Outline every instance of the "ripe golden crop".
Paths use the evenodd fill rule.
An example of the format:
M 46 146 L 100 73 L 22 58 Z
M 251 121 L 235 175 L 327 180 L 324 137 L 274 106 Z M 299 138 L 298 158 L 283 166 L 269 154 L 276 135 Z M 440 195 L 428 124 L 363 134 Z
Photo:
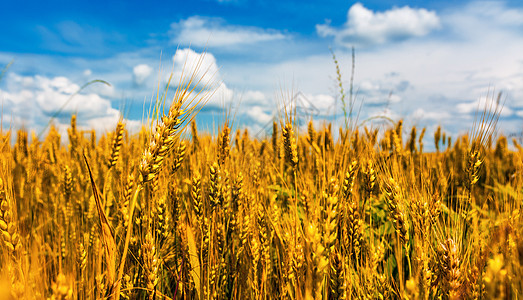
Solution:
M 130 135 L 121 121 L 113 131 L 97 139 L 94 132 L 78 130 L 74 115 L 68 133 L 69 144 L 63 146 L 59 133 L 52 127 L 43 141 L 21 129 L 14 144 L 9 142 L 12 131 L 2 133 L 0 165 L 0 260 L 1 292 L 14 299 L 315 299 L 470 299 L 517 298 L 523 294 L 523 225 L 521 213 L 523 178 L 523 150 L 516 144 L 517 151 L 509 150 L 505 136 L 498 138 L 494 146 L 490 129 L 457 139 L 453 145 L 442 138 L 441 128 L 434 134 L 437 152 L 426 153 L 414 127 L 404 143 L 402 121 L 380 133 L 367 127 L 364 132 L 340 129 L 340 137 L 333 137 L 331 124 L 319 128 L 310 123 L 307 132 L 299 132 L 291 123 L 274 123 L 272 136 L 261 139 L 252 138 L 247 130 L 236 132 L 225 122 L 217 136 L 199 133 L 194 122 L 186 135 L 181 134 L 193 115 L 181 94 L 165 116 L 160 118 L 153 128 L 143 128 L 139 134 Z

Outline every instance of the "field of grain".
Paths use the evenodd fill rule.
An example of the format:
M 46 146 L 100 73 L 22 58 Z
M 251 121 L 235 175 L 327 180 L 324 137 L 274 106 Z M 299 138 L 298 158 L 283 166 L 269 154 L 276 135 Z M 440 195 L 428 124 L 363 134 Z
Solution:
M 73 115 L 65 144 L 56 128 L 52 127 L 43 140 L 27 130 L 3 131 L 0 140 L 0 228 L 2 237 L 0 261 L 0 297 L 16 299 L 433 299 L 517 299 L 523 294 L 523 225 L 521 213 L 523 180 L 523 149 L 514 141 L 516 151 L 509 149 L 507 138 L 494 135 L 498 111 L 481 111 L 469 134 L 453 141 L 440 129 L 431 133 L 419 128 L 405 128 L 401 121 L 379 132 L 371 127 L 335 128 L 328 123 L 316 128 L 310 121 L 307 132 L 298 130 L 291 109 L 274 122 L 272 134 L 259 140 L 246 130 L 231 130 L 231 119 L 222 123 L 216 136 L 197 131 L 194 120 L 198 98 L 192 104 L 182 88 L 161 117 L 135 135 L 129 134 L 123 121 L 111 132 L 97 138 L 95 131 L 80 131 Z M 425 153 L 423 141 L 433 143 L 437 151 Z

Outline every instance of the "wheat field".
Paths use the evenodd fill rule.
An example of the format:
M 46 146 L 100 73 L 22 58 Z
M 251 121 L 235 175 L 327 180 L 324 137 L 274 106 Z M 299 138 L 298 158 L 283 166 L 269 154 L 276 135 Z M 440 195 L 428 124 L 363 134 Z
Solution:
M 471 133 L 453 141 L 440 128 L 429 137 L 425 129 L 404 128 L 402 120 L 382 130 L 370 127 L 334 128 L 331 123 L 316 127 L 310 120 L 306 130 L 299 130 L 291 109 L 274 122 L 272 134 L 258 140 L 247 130 L 232 130 L 231 120 L 224 120 L 217 135 L 199 132 L 194 121 L 202 95 L 191 96 L 188 88 L 178 90 L 170 106 L 137 134 L 130 135 L 123 120 L 110 132 L 100 137 L 93 131 L 79 130 L 74 114 L 65 138 L 53 126 L 42 140 L 24 129 L 3 131 L 0 137 L 0 230 L 2 237 L 0 261 L 0 298 L 12 299 L 519 299 L 523 294 L 523 225 L 521 213 L 523 180 L 523 149 L 514 141 L 516 151 L 509 149 L 507 137 L 495 135 L 495 126 L 499 112 L 486 109 L 471 126 Z M 424 152 L 424 141 L 434 143 L 436 152 Z

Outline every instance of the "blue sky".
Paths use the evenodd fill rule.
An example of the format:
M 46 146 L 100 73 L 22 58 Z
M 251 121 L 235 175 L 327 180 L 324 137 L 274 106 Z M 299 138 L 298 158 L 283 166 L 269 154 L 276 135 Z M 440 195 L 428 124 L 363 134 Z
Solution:
M 217 91 L 197 119 L 201 127 L 213 129 L 212 122 L 221 118 L 230 106 L 236 114 L 235 123 L 257 133 L 276 115 L 282 92 L 286 96 L 299 92 L 318 109 L 317 123 L 327 120 L 341 122 L 342 113 L 335 84 L 335 68 L 329 49 L 333 49 L 339 59 L 344 83 L 347 89 L 351 67 L 351 47 L 355 46 L 356 56 L 354 87 L 360 122 L 374 116 L 386 116 L 395 120 L 404 119 L 406 124 L 427 127 L 430 136 L 439 123 L 449 133 L 455 136 L 471 128 L 476 106 L 494 98 L 492 94 L 502 91 L 505 102 L 499 125 L 504 134 L 514 134 L 522 131 L 523 117 L 523 5 L 518 1 L 361 1 L 296 1 L 200 0 L 196 1 L 153 1 L 146 4 L 141 1 L 91 1 L 87 4 L 68 1 L 10 1 L 2 4 L 0 27 L 0 67 L 13 63 L 0 82 L 0 98 L 3 108 L 3 126 L 25 127 L 40 130 L 80 86 L 93 79 L 103 79 L 112 85 L 93 84 L 72 99 L 54 123 L 64 130 L 72 113 L 78 112 L 81 126 L 105 131 L 113 128 L 120 114 L 124 113 L 130 127 L 138 128 L 160 81 L 164 85 L 170 73 L 179 74 L 184 61 L 195 62 L 206 49 L 203 66 L 212 73 Z

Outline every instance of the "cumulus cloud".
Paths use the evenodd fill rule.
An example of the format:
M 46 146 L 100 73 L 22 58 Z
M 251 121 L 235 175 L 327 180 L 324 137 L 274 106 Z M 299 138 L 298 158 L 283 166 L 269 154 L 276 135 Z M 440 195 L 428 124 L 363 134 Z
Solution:
M 324 113 L 332 112 L 335 103 L 335 99 L 332 95 L 322 94 L 318 94 L 307 93 L 303 94 L 299 94 L 297 100 L 297 105 L 304 109 L 312 112 L 326 114 Z
M 273 117 L 270 112 L 267 112 L 263 107 L 259 106 L 251 106 L 247 112 L 247 114 L 252 120 L 258 124 L 263 125 L 267 124 L 268 123 L 273 120 Z
M 84 90 L 86 93 L 90 91 L 97 94 L 102 97 L 105 98 L 113 98 L 117 97 L 118 91 L 115 87 L 114 85 L 100 84 L 95 84 L 97 85 L 92 85 L 88 87 Z
M 136 85 L 139 86 L 143 85 L 144 83 L 149 77 L 152 73 L 153 70 L 149 65 L 145 64 L 138 64 L 140 65 L 136 65 L 133 69 L 133 80 Z
M 225 83 L 221 83 L 215 90 L 210 91 L 211 95 L 210 95 L 209 99 L 205 105 L 207 108 L 216 109 L 227 109 L 230 105 L 233 100 L 234 100 L 235 94 L 233 90 L 227 87 Z
M 327 37 L 332 36 L 338 44 L 349 47 L 354 46 L 368 46 L 406 40 L 415 37 L 421 37 L 440 27 L 440 22 L 439 18 L 435 12 L 424 9 L 414 9 L 407 6 L 400 8 L 395 8 L 382 12 L 374 12 L 366 8 L 360 3 L 353 4 L 347 14 L 347 22 L 340 28 L 333 27 L 329 23 L 316 25 L 316 29 L 318 34 L 323 37 Z
M 201 91 L 204 98 L 205 105 L 202 111 L 211 111 L 233 109 L 239 108 L 243 112 L 247 112 L 252 106 L 269 106 L 272 101 L 265 93 L 259 90 L 252 90 L 242 91 L 229 87 L 224 81 L 220 73 L 216 58 L 211 52 L 200 53 L 188 48 L 178 49 L 173 57 L 174 65 L 172 73 L 166 74 L 166 78 L 172 77 L 170 83 L 173 86 L 184 85 L 188 84 L 189 79 L 193 81 L 192 85 L 196 87 L 195 93 Z
M 19 126 L 24 125 L 34 128 L 40 128 L 50 120 L 48 119 L 60 111 L 57 122 L 66 124 L 71 114 L 77 113 L 79 124 L 106 130 L 111 129 L 120 116 L 120 112 L 112 107 L 110 101 L 95 93 L 85 93 L 75 94 L 80 87 L 67 78 L 60 76 L 51 78 L 39 75 L 31 76 L 22 76 L 15 73 L 9 73 L 6 79 L 6 88 L 0 90 L 0 98 L 5 102 L 4 111 L 4 117 L 13 116 L 12 120 L 3 120 L 9 122 L 15 122 L 11 125 Z
M 478 105 L 477 96 L 486 95 L 488 86 L 503 91 L 507 98 L 499 126 L 522 127 L 518 117 L 523 117 L 523 83 L 521 52 L 523 48 L 523 10 L 508 2 L 494 1 L 472 1 L 465 4 L 461 3 L 442 6 L 437 12 L 409 7 L 395 8 L 385 11 L 372 11 L 359 4 L 354 4 L 348 12 L 346 24 L 325 24 L 317 26 L 317 34 L 334 39 L 339 45 L 356 46 L 356 62 L 354 89 L 358 108 L 362 99 L 361 121 L 382 112 L 394 118 L 419 119 L 419 126 L 431 125 L 440 122 L 453 133 L 470 129 Z M 335 69 L 330 56 L 320 43 L 295 37 L 290 44 L 286 33 L 257 28 L 227 25 L 223 20 L 201 17 L 193 17 L 174 24 L 170 32 L 171 42 L 213 47 L 224 47 L 226 51 L 239 49 L 240 55 L 219 62 L 212 53 L 203 54 L 187 49 L 179 49 L 174 59 L 175 85 L 183 69 L 189 76 L 197 64 L 204 77 L 202 82 L 216 81 L 218 90 L 209 101 L 209 107 L 226 109 L 232 101 L 242 101 L 238 115 L 248 124 L 251 115 L 267 117 L 263 114 L 247 113 L 252 107 L 262 107 L 261 112 L 267 115 L 277 111 L 273 95 L 278 92 L 278 83 L 288 83 L 292 80 L 314 106 L 326 111 L 335 107 L 339 117 L 342 113 L 333 80 Z M 87 78 L 93 74 L 114 84 L 115 88 L 96 84 L 84 90 L 81 97 L 74 97 L 86 103 L 72 102 L 65 107 L 68 114 L 89 104 L 90 120 L 98 124 L 113 116 L 109 100 L 121 96 L 132 82 L 128 71 L 143 63 L 153 67 L 157 48 L 148 48 L 102 59 L 86 60 L 61 56 L 18 54 L 17 62 L 10 71 L 27 74 L 31 72 L 65 74 L 70 78 L 77 78 L 87 69 L 93 69 L 92 74 L 84 73 Z M 39 106 L 59 107 L 78 87 L 71 79 L 54 77 L 20 76 L 16 79 L 6 77 L 1 81 L 0 101 L 4 101 L 4 121 L 11 115 L 18 120 L 27 119 L 47 123 L 49 112 Z M 350 72 L 350 53 L 338 48 L 337 55 L 343 72 Z M 126 97 L 141 100 L 149 96 L 151 91 L 140 86 Z M 7 64 L 12 58 L 12 54 L 0 53 L 0 60 Z M 254 47 L 261 52 L 269 53 L 264 57 L 252 57 Z M 81 84 L 90 79 L 83 77 L 77 81 Z M 92 116 L 98 111 L 104 112 L 98 118 Z M 131 109 L 142 110 L 140 103 Z M 301 52 L 291 48 L 307 48 Z M 278 57 L 276 62 L 266 57 Z M 227 84 L 220 85 L 220 80 L 225 80 Z M 218 66 L 223 62 L 223 72 Z M 281 44 L 288 46 L 281 50 Z M 250 54 L 249 61 L 244 60 Z
M 385 78 L 383 79 L 366 79 L 362 81 L 355 86 L 355 100 L 359 100 L 363 101 L 365 105 L 369 105 L 373 106 L 380 105 L 388 105 L 400 102 L 402 99 L 400 95 L 402 93 L 410 86 L 409 82 L 405 80 L 397 80 L 400 78 Z
M 242 103 L 249 103 L 268 104 L 266 95 L 263 92 L 259 91 L 250 90 L 243 93 L 241 95 L 241 99 Z
M 383 109 L 371 109 L 366 117 L 360 117 L 358 121 L 360 125 L 361 124 L 369 125 L 370 123 L 375 124 L 373 123 L 391 125 L 391 121 L 395 121 L 401 119 L 401 117 L 398 113 L 391 109 L 387 107 Z
M 286 35 L 274 30 L 264 29 L 253 27 L 227 25 L 221 18 L 210 18 L 194 16 L 187 19 L 171 24 L 170 34 L 174 44 L 190 45 L 194 45 L 198 47 L 223 47 L 241 45 L 253 44 L 257 43 L 284 39 Z
M 487 95 L 489 96 L 479 98 L 478 100 L 469 102 L 465 102 L 457 104 L 456 108 L 458 112 L 464 114 L 468 114 L 468 115 L 477 113 L 481 114 L 481 113 L 486 107 L 490 111 L 494 112 L 495 111 L 500 111 L 500 117 L 509 117 L 513 115 L 514 111 L 509 107 L 504 106 L 503 99 L 502 97 L 495 97 L 491 95 Z
M 120 118 L 120 114 L 112 114 L 110 115 L 88 119 L 83 122 L 83 127 L 87 129 L 93 129 L 99 132 L 104 133 L 109 131 L 113 131 L 116 127 L 116 125 Z M 136 133 L 140 131 L 142 127 L 143 123 L 139 120 L 134 120 L 126 119 L 124 121 L 126 130 L 132 133 Z
M 416 120 L 419 120 L 428 121 L 426 120 L 442 122 L 451 117 L 450 113 L 445 111 L 427 111 L 422 108 L 418 108 L 412 113 L 411 118 L 412 118 Z
M 218 66 L 214 55 L 210 53 L 198 53 L 191 49 L 186 48 L 184 49 L 178 49 L 173 57 L 174 64 L 173 77 L 171 84 L 177 85 L 182 80 L 188 80 L 194 75 L 195 78 L 201 81 L 201 85 L 211 84 L 215 83 L 220 79 Z
M 495 89 L 503 92 L 502 102 L 506 99 L 498 126 L 506 132 L 512 132 L 521 126 L 521 109 L 523 105 L 522 67 L 521 52 L 523 41 L 523 9 L 505 2 L 483 1 L 472 1 L 466 4 L 458 4 L 438 10 L 439 29 L 437 35 L 428 33 L 424 38 L 411 38 L 401 43 L 375 44 L 372 51 L 356 46 L 356 63 L 354 87 L 358 99 L 363 99 L 362 119 L 373 114 L 372 110 L 387 106 L 398 118 L 411 119 L 420 126 L 430 128 L 434 124 L 440 123 L 447 128 L 448 133 L 455 134 L 464 132 L 472 127 L 474 115 L 478 107 L 483 109 L 485 101 L 476 99 Z M 315 69 L 315 79 L 318 73 L 332 76 L 335 68 L 325 69 L 329 64 L 329 58 L 326 54 L 323 59 L 308 60 L 301 68 L 296 62 L 298 75 L 306 74 L 305 68 Z M 336 53 L 343 71 L 350 70 L 351 53 L 338 48 Z M 342 30 L 349 29 L 348 25 L 340 28 L 334 28 L 340 44 L 350 46 L 341 39 Z M 311 82 L 302 85 L 313 92 L 319 92 Z M 390 91 L 392 96 L 389 102 Z
M 172 74 L 171 85 L 177 86 L 179 84 L 186 85 L 192 80 L 192 85 L 198 87 L 196 92 L 201 91 L 205 93 L 204 96 L 206 102 L 205 109 L 215 109 L 220 108 L 224 109 L 228 107 L 235 97 L 235 92 L 231 89 L 222 81 L 216 59 L 212 53 L 200 53 L 188 48 L 183 49 L 178 49 L 173 57 L 174 65 L 174 69 Z

